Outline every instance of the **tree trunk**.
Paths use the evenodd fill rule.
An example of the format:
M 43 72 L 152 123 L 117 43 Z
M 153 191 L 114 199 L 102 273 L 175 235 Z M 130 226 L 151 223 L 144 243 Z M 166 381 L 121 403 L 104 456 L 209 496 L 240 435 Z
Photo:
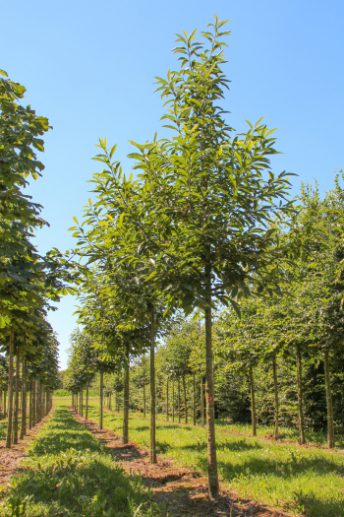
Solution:
M 86 420 L 88 420 L 89 404 L 89 387 L 87 384 L 86 391 L 86 399 L 85 412 L 85 416 Z
M 196 377 L 194 373 L 193 375 L 193 424 L 195 427 L 196 423 Z
M 328 447 L 332 449 L 335 445 L 334 432 L 333 402 L 332 397 L 332 392 L 330 376 L 330 371 L 329 350 L 327 346 L 324 353 L 324 369 L 325 385 L 326 395 L 327 417 L 327 431 Z
M 104 382 L 103 376 L 104 374 L 102 370 L 100 370 L 100 379 L 99 392 L 100 400 L 99 419 L 99 425 L 100 429 L 103 429 L 103 399 L 104 389 L 103 380 Z
M 277 440 L 279 436 L 279 396 L 278 389 L 277 370 L 276 353 L 274 353 L 273 355 L 272 362 L 273 373 L 274 395 L 274 439 Z
M 18 443 L 18 439 L 19 417 L 19 387 L 20 365 L 20 358 L 19 349 L 16 354 L 16 359 L 15 363 L 16 365 L 15 386 L 14 407 L 14 411 L 13 434 L 13 443 L 16 444 Z
M 180 383 L 180 379 L 178 376 L 177 385 L 177 394 L 178 418 L 178 423 L 182 422 L 181 421 L 181 394 Z
M 21 429 L 20 438 L 23 439 L 26 434 L 26 429 L 27 407 L 27 393 L 26 372 L 26 359 L 24 355 L 22 363 L 22 404 L 21 425 Z
M 39 423 L 41 419 L 41 392 L 42 386 L 40 380 L 37 380 L 36 385 L 36 394 L 35 398 L 36 404 L 36 423 Z
M 210 500 L 217 497 L 219 493 L 219 487 L 217 467 L 215 428 L 214 395 L 213 374 L 213 361 L 212 338 L 212 327 L 211 272 L 209 267 L 207 265 L 206 272 L 206 295 L 205 318 L 205 337 L 206 359 L 206 400 L 207 422 L 207 431 L 208 441 L 207 445 L 208 459 L 208 487 Z
M 169 420 L 169 380 L 167 377 L 166 392 L 166 415 L 167 423 Z
M 83 418 L 83 389 L 81 389 L 80 392 L 80 414 Z
M 185 423 L 186 425 L 188 422 L 188 413 L 187 400 L 186 383 L 185 375 L 184 374 L 182 379 L 183 383 L 183 391 L 184 399 Z
M 29 402 L 29 429 L 31 429 L 33 424 L 33 387 L 33 383 L 32 379 L 30 383 Z
M 150 398 L 151 410 L 150 433 L 150 460 L 153 464 L 157 462 L 156 451 L 156 403 L 155 380 L 155 322 L 153 316 L 152 320 L 152 324 L 150 344 Z
M 172 383 L 172 422 L 175 422 L 175 383 L 173 378 Z
M 4 394 L 4 415 L 6 419 L 7 416 L 7 392 L 5 389 Z
M 144 381 L 143 388 L 143 413 L 145 419 L 146 417 L 147 408 L 146 395 L 146 384 Z
M 14 334 L 15 333 L 11 332 L 9 344 L 9 368 L 8 391 L 8 422 L 7 426 L 6 447 L 11 449 L 12 441 L 13 416 L 13 382 L 14 370 L 13 366 L 14 344 Z
M 205 426 L 206 421 L 205 408 L 205 383 L 203 375 L 201 378 L 200 403 L 200 407 L 201 419 L 201 425 L 204 426 Z
M 124 372 L 124 382 L 123 405 L 123 433 L 122 440 L 125 445 L 129 442 L 129 394 L 130 384 L 129 386 L 130 378 L 130 360 L 129 347 L 130 346 L 126 345 L 125 355 Z
M 251 405 L 251 415 L 252 431 L 252 435 L 255 436 L 257 435 L 257 422 L 256 413 L 255 392 L 255 388 L 253 370 L 252 364 L 250 364 L 249 369 L 250 383 Z
M 298 408 L 298 416 L 299 438 L 299 443 L 304 445 L 305 441 L 304 421 L 303 400 L 303 389 L 302 366 L 302 361 L 300 345 L 298 343 L 296 346 L 296 353 L 297 375 L 297 386 Z

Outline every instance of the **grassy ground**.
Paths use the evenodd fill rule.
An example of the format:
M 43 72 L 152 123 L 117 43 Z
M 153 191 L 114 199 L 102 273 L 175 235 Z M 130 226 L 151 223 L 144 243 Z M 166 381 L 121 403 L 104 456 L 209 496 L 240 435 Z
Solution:
M 96 438 L 81 425 L 75 422 L 65 406 L 57 406 L 53 417 L 43 428 L 30 447 L 29 456 L 23 463 L 19 473 L 15 475 L 0 505 L 0 516 L 5 517 L 56 517 L 60 516 L 77 517 L 85 516 L 94 517 L 105 517 L 154 516 L 160 514 L 158 510 L 150 501 L 149 495 L 139 479 L 126 476 Z
M 2 440 L 4 439 L 6 435 L 7 423 L 7 419 L 0 419 L 0 440 Z
M 296 444 L 268 441 L 261 436 L 257 438 L 244 436 L 245 426 L 232 426 L 218 425 L 217 430 L 217 451 L 220 475 L 225 486 L 234 491 L 243 499 L 253 499 L 266 504 L 288 510 L 296 514 L 303 514 L 313 517 L 344 517 L 344 455 L 338 451 L 334 452 L 315 447 L 301 447 Z M 181 466 L 192 466 L 201 471 L 206 472 L 206 432 L 204 428 L 175 424 L 159 419 L 157 429 L 158 451 L 172 458 Z M 149 419 L 144 420 L 141 415 L 133 415 L 130 420 L 130 439 L 146 447 L 149 447 Z M 104 417 L 104 426 L 121 433 L 122 422 L 120 416 L 106 411 Z M 98 419 L 98 404 L 92 397 L 89 418 Z

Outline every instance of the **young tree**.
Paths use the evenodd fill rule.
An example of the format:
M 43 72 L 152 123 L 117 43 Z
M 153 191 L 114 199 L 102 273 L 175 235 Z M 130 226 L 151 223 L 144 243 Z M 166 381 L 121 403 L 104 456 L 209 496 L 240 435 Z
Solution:
M 219 303 L 228 304 L 240 289 L 249 289 L 251 275 L 258 276 L 259 272 L 276 258 L 276 252 L 273 248 L 273 228 L 266 228 L 274 215 L 289 211 L 290 203 L 284 201 L 289 189 L 288 177 L 284 172 L 276 176 L 270 170 L 270 157 L 275 154 L 275 141 L 270 130 L 260 121 L 255 125 L 251 125 L 245 134 L 235 134 L 225 120 L 223 107 L 219 106 L 228 83 L 222 68 L 224 63 L 223 38 L 229 33 L 223 30 L 224 23 L 216 19 L 208 31 L 203 33 L 203 40 L 196 40 L 196 33 L 179 35 L 175 51 L 179 58 L 180 68 L 169 72 L 166 79 L 158 79 L 159 89 L 169 111 L 163 116 L 172 132 L 171 138 L 137 146 L 138 152 L 131 155 L 135 159 L 147 192 L 145 210 L 155 227 L 155 242 L 156 248 L 154 281 L 165 294 L 170 307 L 183 307 L 187 313 L 199 308 L 203 311 L 205 324 L 206 386 L 208 443 L 208 464 L 209 494 L 211 498 L 218 496 L 218 482 L 215 438 L 212 328 L 214 311 Z

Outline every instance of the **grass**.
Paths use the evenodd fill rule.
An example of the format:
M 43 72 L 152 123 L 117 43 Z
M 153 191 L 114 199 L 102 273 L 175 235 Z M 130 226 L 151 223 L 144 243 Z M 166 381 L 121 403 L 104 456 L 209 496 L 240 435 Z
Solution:
M 0 420 L 0 440 L 1 440 L 5 439 L 6 435 L 7 427 L 7 419 L 3 418 L 1 419 Z
M 243 499 L 252 499 L 271 506 L 287 510 L 296 515 L 302 514 L 312 517 L 344 517 L 344 454 L 315 447 L 301 447 L 294 443 L 268 441 L 260 435 L 256 439 L 245 435 L 245 426 L 226 426 L 220 423 L 217 427 L 217 452 L 220 476 L 225 486 L 236 493 Z M 204 428 L 190 425 L 180 425 L 158 418 L 157 433 L 158 449 L 160 453 L 174 459 L 179 466 L 195 466 L 199 471 L 206 472 L 206 432 Z M 130 440 L 149 448 L 149 417 L 145 421 L 141 415 L 132 415 L 130 419 Z M 113 412 L 104 411 L 104 426 L 120 434 L 122 425 L 121 417 Z M 92 397 L 89 418 L 98 419 L 98 405 Z
M 85 516 L 94 517 L 124 517 L 135 516 L 150 517 L 161 515 L 157 507 L 151 502 L 149 493 L 138 478 L 127 476 L 114 462 L 110 455 L 97 439 L 71 416 L 66 407 L 58 406 L 53 416 L 44 426 L 29 448 L 29 456 L 21 465 L 20 471 L 13 477 L 0 505 L 0 516 L 5 517 L 56 517 L 60 516 L 77 517 Z

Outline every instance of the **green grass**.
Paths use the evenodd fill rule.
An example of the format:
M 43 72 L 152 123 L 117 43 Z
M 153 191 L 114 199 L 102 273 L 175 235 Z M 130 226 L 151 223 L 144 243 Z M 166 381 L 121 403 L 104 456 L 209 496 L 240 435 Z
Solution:
M 151 502 L 149 493 L 138 477 L 129 477 L 118 467 L 109 454 L 96 438 L 81 425 L 74 420 L 66 408 L 60 405 L 29 448 L 29 456 L 21 465 L 20 472 L 13 477 L 0 505 L 0 516 L 5 517 L 56 517 L 60 516 L 77 517 L 85 516 L 94 517 L 103 517 L 156 516 L 161 514 L 158 508 Z
M 244 436 L 246 426 L 226 426 L 220 423 L 217 427 L 217 452 L 220 476 L 225 486 L 236 493 L 243 499 L 252 499 L 271 506 L 285 509 L 297 515 L 302 514 L 313 517 L 344 517 L 344 454 L 315 447 L 301 447 L 295 444 L 268 441 L 261 436 L 257 438 Z M 158 448 L 159 452 L 174 459 L 179 466 L 193 466 L 200 471 L 206 472 L 206 432 L 204 428 L 170 423 L 158 418 L 157 432 Z M 133 415 L 130 419 L 130 440 L 149 448 L 149 417 L 145 421 L 141 415 Z M 109 428 L 120 434 L 122 423 L 120 416 L 106 411 L 104 417 L 104 426 Z M 93 398 L 88 417 L 98 419 L 98 406 Z
M 4 419 L 0 419 L 0 440 L 1 440 L 5 439 L 6 435 L 7 425 L 7 419 L 3 418 Z

